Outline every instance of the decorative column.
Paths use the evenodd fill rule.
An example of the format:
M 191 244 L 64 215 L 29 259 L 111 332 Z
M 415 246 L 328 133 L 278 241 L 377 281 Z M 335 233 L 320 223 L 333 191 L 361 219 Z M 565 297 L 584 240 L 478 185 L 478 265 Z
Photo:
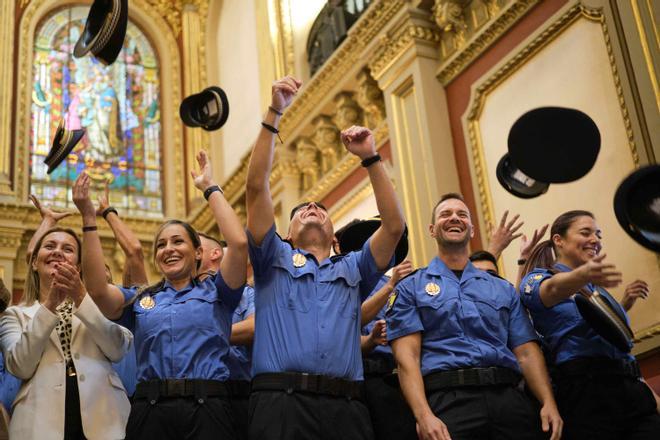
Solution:
M 199 0 L 187 0 L 183 7 L 181 20 L 182 24 L 183 63 L 184 97 L 199 92 L 204 88 L 203 82 L 202 57 L 200 53 L 203 47 L 202 32 L 202 20 L 200 19 Z M 208 144 L 208 134 L 200 128 L 191 128 L 186 126 L 184 129 L 186 142 L 185 151 L 186 165 L 185 169 L 186 197 L 189 207 L 191 201 L 200 199 L 201 194 L 194 186 L 193 181 L 189 178 L 190 170 L 197 169 L 196 156 L 203 147 Z
M 314 185 L 318 179 L 318 172 L 319 166 L 317 156 L 318 151 L 316 145 L 307 137 L 303 136 L 296 140 L 295 144 L 296 152 L 296 163 L 302 174 L 302 183 L 301 188 L 303 193 Z
M 281 235 L 284 236 L 288 227 L 289 217 L 289 213 L 297 205 L 301 190 L 301 185 L 302 181 L 301 172 L 297 162 L 297 152 L 295 148 L 296 142 L 290 146 L 281 145 L 276 148 L 276 161 L 277 165 L 281 171 L 281 177 L 278 184 L 278 188 L 271 188 L 275 195 L 274 200 L 279 206 L 279 210 L 275 209 L 277 228 Z
M 21 245 L 21 239 L 23 234 L 23 230 L 13 228 L 1 227 L 0 230 L 0 276 L 2 277 L 6 287 L 11 293 L 13 290 L 13 282 L 15 269 L 14 265 L 17 257 L 18 251 Z
M 378 85 L 378 83 L 371 75 L 370 70 L 365 68 L 357 76 L 358 87 L 357 96 L 357 102 L 364 111 L 364 117 L 367 127 L 374 129 L 379 126 L 386 116 L 385 105 L 382 92 Z
M 371 73 L 383 91 L 393 156 L 397 191 L 402 202 L 409 229 L 410 255 L 415 265 L 426 265 L 437 252 L 434 241 L 429 237 L 428 227 L 432 209 L 441 194 L 460 190 L 449 123 L 449 116 L 444 89 L 436 77 L 440 32 L 432 21 L 429 12 L 410 7 L 401 10 L 396 18 L 391 20 L 392 26 L 380 43 L 369 63 Z
M 13 85 L 13 73 L 14 63 L 10 61 L 14 59 L 14 38 L 15 6 L 17 2 L 12 0 L 0 2 L 0 61 L 0 84 L 0 126 L 0 195 L 11 195 L 11 171 L 12 135 L 11 131 L 12 105 L 12 97 L 15 89 Z
M 321 156 L 321 176 L 333 169 L 342 153 L 339 137 L 339 131 L 333 122 L 331 117 L 327 115 L 320 115 L 312 120 L 312 124 L 315 130 L 313 140 L 316 145 Z M 310 187 L 303 186 L 303 189 L 306 190 Z
M 334 101 L 336 108 L 336 113 L 334 119 L 335 126 L 341 131 L 354 125 L 363 125 L 363 113 L 358 103 L 354 98 L 354 92 L 342 91 L 335 96 Z

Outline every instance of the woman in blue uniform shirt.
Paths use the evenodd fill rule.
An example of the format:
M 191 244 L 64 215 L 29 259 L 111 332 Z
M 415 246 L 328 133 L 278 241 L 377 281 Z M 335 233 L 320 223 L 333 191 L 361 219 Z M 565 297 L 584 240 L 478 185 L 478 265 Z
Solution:
M 529 310 L 537 330 L 543 336 L 555 367 L 553 377 L 558 405 L 564 422 L 564 439 L 660 439 L 660 419 L 657 396 L 641 379 L 636 361 L 630 354 L 620 350 L 596 333 L 580 314 L 572 296 L 585 287 L 591 292 L 597 285 L 608 289 L 621 283 L 621 275 L 612 264 L 604 262 L 605 254 L 601 254 L 601 232 L 593 215 L 587 211 L 569 211 L 558 217 L 551 226 L 550 239 L 537 245 L 524 269 L 524 276 L 520 286 L 522 300 Z M 625 317 L 625 312 L 615 300 L 611 299 L 611 303 Z
M 193 172 L 194 184 L 204 195 L 227 243 L 227 249 L 218 273 L 200 280 L 197 276 L 201 255 L 200 238 L 191 226 L 178 220 L 171 220 L 161 225 L 155 236 L 153 253 L 155 265 L 163 275 L 163 279 L 154 285 L 141 288 L 119 288 L 106 282 L 101 244 L 95 229 L 94 207 L 89 197 L 89 177 L 82 176 L 73 187 L 74 202 L 82 214 L 86 232 L 83 247 L 85 258 L 83 265 L 84 280 L 88 290 L 106 316 L 118 320 L 134 332 L 136 349 L 138 382 L 127 427 L 127 439 L 211 439 L 235 439 L 226 384 L 229 374 L 225 360 L 228 354 L 233 312 L 241 298 L 246 277 L 247 257 L 247 242 L 245 233 L 236 215 L 214 181 L 208 156 L 202 150 L 197 158 L 201 170 L 200 174 Z

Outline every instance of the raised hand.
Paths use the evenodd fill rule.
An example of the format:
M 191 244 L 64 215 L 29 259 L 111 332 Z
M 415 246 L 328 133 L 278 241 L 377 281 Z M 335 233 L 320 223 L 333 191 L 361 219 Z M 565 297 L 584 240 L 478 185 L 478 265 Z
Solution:
M 72 212 L 58 212 L 51 209 L 41 204 L 38 198 L 34 194 L 30 194 L 29 199 L 33 204 L 39 211 L 42 219 L 51 219 L 55 223 L 65 217 L 72 215 Z
M 645 281 L 641 280 L 635 280 L 635 281 L 626 286 L 623 297 L 621 301 L 621 305 L 627 312 L 632 308 L 638 298 L 647 299 L 649 292 L 649 286 Z
M 213 174 L 210 160 L 207 153 L 203 150 L 201 150 L 196 157 L 199 167 L 199 171 L 191 170 L 191 175 L 193 179 L 195 187 L 200 190 L 204 191 L 211 186 L 215 185 L 213 178 Z
M 97 196 L 98 203 L 98 207 L 96 210 L 96 215 L 101 216 L 105 210 L 109 207 L 109 184 L 106 179 L 104 186 L 104 191 Z
M 48 296 L 42 301 L 43 306 L 45 307 L 53 313 L 56 313 L 57 308 L 65 299 L 67 295 L 65 289 L 57 282 L 56 277 L 57 269 L 53 269 L 51 273 L 51 279 Z
M 575 270 L 580 278 L 585 284 L 589 283 L 608 288 L 612 288 L 618 286 L 622 280 L 622 273 L 615 270 L 615 265 L 612 264 L 602 263 L 606 256 L 606 254 L 600 254 L 579 267 Z
M 520 259 L 528 260 L 533 250 L 538 243 L 543 237 L 549 226 L 548 223 L 541 228 L 537 230 L 535 229 L 531 239 L 529 241 L 523 233 L 520 246 Z
M 281 112 L 289 106 L 303 83 L 289 75 L 274 82 L 272 88 L 272 107 Z
M 83 172 L 78 177 L 74 183 L 72 190 L 72 199 L 74 203 L 83 217 L 89 216 L 96 217 L 96 210 L 90 198 L 90 193 L 89 188 L 91 183 L 91 179 L 87 173 Z
M 361 159 L 372 157 L 376 154 L 375 142 L 373 134 L 368 128 L 357 126 L 353 126 L 342 131 L 340 137 L 347 150 Z
M 395 287 L 398 282 L 403 278 L 408 275 L 413 271 L 413 267 L 411 261 L 405 260 L 396 266 L 392 270 L 392 275 L 388 283 Z
M 70 298 L 74 302 L 76 306 L 79 306 L 85 295 L 85 289 L 81 279 L 79 270 L 64 260 L 63 262 L 57 263 L 53 277 L 57 287 L 63 295 Z
M 524 235 L 521 233 L 515 233 L 524 225 L 523 221 L 517 222 L 520 216 L 517 213 L 511 220 L 507 222 L 507 218 L 510 212 L 507 209 L 504 213 L 497 228 L 491 228 L 493 232 L 492 232 L 487 250 L 497 258 L 500 256 L 504 249 L 506 249 L 513 240 Z

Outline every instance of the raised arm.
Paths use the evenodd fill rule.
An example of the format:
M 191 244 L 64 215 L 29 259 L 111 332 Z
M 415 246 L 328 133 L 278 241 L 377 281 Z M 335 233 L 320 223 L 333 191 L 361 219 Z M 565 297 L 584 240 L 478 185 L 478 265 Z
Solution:
M 393 268 L 392 277 L 373 295 L 362 303 L 361 310 L 361 327 L 372 321 L 376 316 L 380 310 L 382 310 L 386 303 L 388 298 L 394 289 L 398 281 L 412 272 L 412 264 L 410 261 L 406 260 Z
M 104 257 L 100 240 L 96 226 L 96 212 L 89 195 L 90 177 L 84 172 L 77 177 L 72 189 L 74 203 L 82 215 L 83 225 L 82 266 L 83 280 L 87 291 L 105 317 L 112 319 L 117 319 L 121 316 L 124 303 L 124 297 L 121 291 L 115 286 L 107 283 L 106 279 Z
M 590 283 L 607 288 L 615 287 L 621 283 L 621 273 L 617 271 L 614 265 L 602 263 L 607 254 L 602 254 L 595 257 L 586 263 L 569 272 L 558 273 L 541 283 L 539 291 L 540 298 L 543 304 L 547 307 L 551 307 L 573 295 L 586 285 Z
M 201 171 L 190 170 L 196 188 L 204 192 L 221 234 L 224 236 L 227 246 L 224 256 L 220 264 L 220 271 L 225 282 L 231 289 L 237 289 L 245 284 L 247 273 L 247 239 L 244 229 L 232 207 L 224 197 L 223 193 L 214 180 L 210 161 L 206 152 L 202 150 L 197 154 L 197 161 Z
M 541 405 L 540 415 L 542 428 L 543 432 L 551 432 L 550 440 L 560 440 L 563 427 L 563 422 L 560 416 L 554 397 L 544 359 L 541 351 L 537 343 L 533 341 L 522 344 L 512 350 L 517 359 L 526 382 L 529 388 L 535 396 Z
M 398 367 L 399 380 L 403 394 L 417 422 L 418 434 L 420 439 L 425 439 L 451 440 L 447 427 L 433 412 L 426 398 L 424 385 L 420 367 L 421 345 L 421 332 L 416 332 L 394 340 L 390 342 Z
M 366 167 L 373 190 L 381 220 L 381 225 L 371 237 L 370 248 L 379 269 L 387 269 L 397 244 L 405 229 L 405 222 L 401 208 L 392 183 L 381 160 L 378 159 Z M 348 151 L 357 156 L 362 160 L 375 158 L 377 154 L 373 135 L 371 131 L 364 127 L 353 126 L 341 132 L 341 138 Z
M 517 213 L 511 220 L 507 222 L 509 212 L 507 209 L 504 213 L 497 228 L 491 227 L 492 232 L 487 249 L 485 249 L 497 258 L 499 258 L 501 254 L 509 245 L 515 239 L 523 235 L 522 233 L 515 233 L 523 226 L 524 222 L 516 223 L 519 218 Z
M 59 220 L 71 215 L 71 212 L 57 212 L 41 204 L 38 198 L 33 193 L 29 197 L 30 200 L 40 213 L 42 220 L 39 226 L 33 235 L 27 247 L 26 258 L 28 264 L 30 263 L 32 254 L 35 246 L 38 241 L 47 231 L 55 226 Z
M 517 262 L 518 268 L 515 286 L 517 290 L 524 275 L 525 264 L 530 257 L 535 247 L 543 237 L 549 226 L 548 223 L 538 230 L 535 229 L 533 233 L 532 237 L 529 241 L 525 234 L 522 235 L 519 258 Z
M 259 133 L 251 155 L 246 185 L 247 227 L 257 245 L 260 245 L 265 235 L 274 223 L 274 212 L 269 183 L 269 178 L 272 170 L 274 150 L 275 135 L 273 131 L 278 129 L 281 114 L 291 103 L 302 83 L 290 76 L 288 76 L 275 82 L 272 87 L 272 98 L 271 105 L 264 118 L 263 125 Z M 266 125 L 274 130 L 269 130 Z

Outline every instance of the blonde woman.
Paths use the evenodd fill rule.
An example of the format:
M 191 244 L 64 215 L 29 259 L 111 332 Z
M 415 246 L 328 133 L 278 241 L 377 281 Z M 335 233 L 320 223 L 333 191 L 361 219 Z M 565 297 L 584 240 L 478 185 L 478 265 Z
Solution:
M 81 243 L 75 232 L 69 229 L 52 228 L 37 241 L 29 262 L 29 271 L 22 303 L 7 309 L 0 319 L 0 341 L 8 371 L 24 381 L 13 403 L 13 414 L 10 425 L 10 438 L 23 440 L 76 439 L 122 439 L 131 407 L 120 379 L 113 370 L 110 361 L 119 361 L 132 343 L 132 335 L 128 330 L 104 318 L 92 299 L 86 293 L 80 277 Z

